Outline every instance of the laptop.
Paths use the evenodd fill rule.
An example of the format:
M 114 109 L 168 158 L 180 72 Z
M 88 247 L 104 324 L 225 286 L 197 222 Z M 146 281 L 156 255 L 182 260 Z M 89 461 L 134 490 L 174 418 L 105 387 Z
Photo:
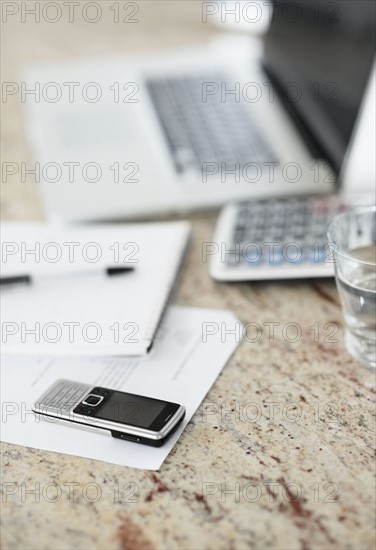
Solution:
M 100 58 L 32 67 L 24 74 L 27 85 L 38 82 L 41 90 L 40 101 L 25 100 L 28 133 L 35 160 L 39 162 L 41 190 L 47 217 L 68 221 L 128 219 L 217 207 L 232 201 L 332 193 L 338 191 L 339 175 L 357 118 L 374 60 L 375 30 L 375 4 L 368 1 L 348 1 L 332 4 L 335 9 L 329 10 L 326 2 L 303 0 L 294 2 L 300 13 L 298 22 L 286 15 L 284 2 L 275 2 L 271 24 L 262 41 L 252 38 L 231 40 L 186 51 L 163 53 L 134 58 Z

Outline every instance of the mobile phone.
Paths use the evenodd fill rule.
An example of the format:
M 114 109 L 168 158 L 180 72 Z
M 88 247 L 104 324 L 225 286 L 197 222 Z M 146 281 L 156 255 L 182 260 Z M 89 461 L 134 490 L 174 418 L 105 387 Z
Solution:
M 51 386 L 43 394 L 33 406 L 34 414 L 58 419 L 65 423 L 88 429 L 92 431 L 105 432 L 115 438 L 156 447 L 161 447 L 176 430 L 185 416 L 185 407 L 179 404 L 144 396 L 127 393 L 103 387 L 84 384 L 64 379 L 59 379 Z

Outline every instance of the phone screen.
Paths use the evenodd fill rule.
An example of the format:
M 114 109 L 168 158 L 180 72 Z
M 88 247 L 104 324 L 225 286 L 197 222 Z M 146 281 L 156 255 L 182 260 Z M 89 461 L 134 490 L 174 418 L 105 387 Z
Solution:
M 130 394 L 126 394 L 119 392 L 114 392 L 95 413 L 96 417 L 104 419 L 132 425 L 140 427 L 149 427 L 166 406 L 165 402 L 144 398 Z
M 179 406 L 168 402 L 155 399 L 127 393 L 99 388 L 94 388 L 87 397 L 83 400 L 86 404 L 80 405 L 75 409 L 75 413 L 102 419 L 122 424 L 128 424 L 137 427 L 158 429 L 166 423 Z M 96 404 L 95 396 L 100 396 L 104 398 L 100 403 Z

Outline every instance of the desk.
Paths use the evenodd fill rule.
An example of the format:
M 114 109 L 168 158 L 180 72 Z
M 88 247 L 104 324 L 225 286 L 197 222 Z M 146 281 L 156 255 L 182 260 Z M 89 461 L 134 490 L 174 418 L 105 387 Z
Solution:
M 3 504 L 3 549 L 121 549 L 125 550 L 278 548 L 283 549 L 368 549 L 374 546 L 373 524 L 374 512 L 374 375 L 355 362 L 344 349 L 341 312 L 334 282 L 319 282 L 218 284 L 208 277 L 208 265 L 202 262 L 202 243 L 211 240 L 216 216 L 211 214 L 192 217 L 194 239 L 183 268 L 181 280 L 174 301 L 181 305 L 232 309 L 243 323 L 253 322 L 237 350 L 159 472 L 153 473 L 7 444 L 2 444 L 3 482 L 18 482 L 18 491 Z M 2 27 L 8 52 L 3 61 L 3 80 L 14 81 L 22 63 L 95 52 L 108 53 L 183 45 L 206 40 L 216 31 L 201 22 L 201 2 L 140 2 L 141 24 L 124 29 L 104 21 L 90 27 L 85 21 L 56 25 L 23 23 L 15 17 Z M 10 183 L 4 184 L 2 206 L 4 219 L 38 219 L 42 215 L 34 184 Z M 18 100 L 5 102 L 3 161 L 32 161 L 24 138 L 23 113 Z

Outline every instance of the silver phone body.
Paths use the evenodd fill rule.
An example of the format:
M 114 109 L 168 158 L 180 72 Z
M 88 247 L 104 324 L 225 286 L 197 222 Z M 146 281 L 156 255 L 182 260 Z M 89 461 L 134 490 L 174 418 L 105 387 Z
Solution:
M 73 411 L 81 404 L 90 405 L 85 401 L 92 395 L 99 396 L 91 392 L 99 386 L 90 385 L 64 379 L 59 379 L 42 394 L 32 407 L 34 413 L 43 416 L 55 418 L 65 423 L 88 429 L 92 431 L 104 432 L 116 438 L 154 446 L 161 446 L 177 428 L 185 416 L 185 407 L 181 405 L 158 432 L 146 428 L 81 414 L 77 414 Z M 100 388 L 107 391 L 115 391 L 105 388 Z M 149 399 L 144 396 L 136 396 L 145 399 Z M 100 401 L 95 406 L 100 405 Z

